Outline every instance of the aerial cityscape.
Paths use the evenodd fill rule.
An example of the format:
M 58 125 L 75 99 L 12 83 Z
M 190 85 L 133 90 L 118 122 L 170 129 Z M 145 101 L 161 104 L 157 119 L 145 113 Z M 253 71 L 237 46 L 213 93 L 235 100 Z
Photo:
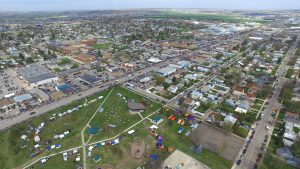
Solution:
M 240 4 L 238 0 L 214 0 L 209 1 L 153 0 L 112 0 L 108 2 L 92 0 L 87 1 L 75 0 L 44 0 L 3 0 L 0 11 L 0 169 L 252 169 L 300 169 L 300 3 L 295 0 L 250 1 Z

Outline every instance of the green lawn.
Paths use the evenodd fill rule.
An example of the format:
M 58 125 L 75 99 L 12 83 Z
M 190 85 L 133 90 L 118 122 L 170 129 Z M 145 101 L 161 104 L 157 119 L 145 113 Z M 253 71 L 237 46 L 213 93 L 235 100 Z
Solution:
M 41 161 L 38 162 L 33 165 L 34 169 L 74 169 L 78 167 L 78 166 L 82 166 L 82 161 L 83 157 L 81 149 L 78 149 L 78 153 L 70 155 L 68 157 L 67 161 L 64 161 L 63 156 L 64 155 L 60 154 L 51 157 L 45 162 L 47 163 L 42 164 Z M 77 158 L 79 154 L 80 156 L 80 161 L 77 162 L 76 160 L 76 156 Z
M 256 103 L 250 108 L 257 110 L 260 110 L 262 106 L 262 104 Z
M 102 49 L 106 49 L 111 46 L 112 46 L 112 43 L 110 42 L 106 42 L 108 43 L 105 43 L 93 45 L 93 49 L 101 50 Z
M 206 103 L 201 103 L 201 105 L 195 109 L 195 110 L 199 112 L 204 113 L 211 107 L 211 105 Z
M 55 121 L 49 121 L 49 118 L 55 113 L 61 113 L 79 105 L 84 103 L 84 100 L 79 100 L 62 107 L 33 119 L 25 122 L 17 126 L 10 129 L 4 131 L 0 133 L 0 165 L 3 169 L 14 168 L 29 162 L 31 159 L 29 150 L 36 144 L 33 140 L 34 135 L 34 131 L 31 132 L 31 134 L 27 134 L 28 138 L 28 145 L 26 148 L 22 149 L 19 147 L 20 137 L 28 131 L 30 127 L 28 126 L 38 127 L 42 121 L 46 123 L 45 127 L 41 130 L 40 136 L 41 140 L 41 147 L 42 153 L 32 160 L 48 154 L 70 148 L 76 146 L 81 145 L 80 137 L 80 133 L 82 128 L 86 124 L 101 102 L 101 100 L 97 101 L 90 105 L 72 113 L 72 114 L 61 117 L 57 117 Z M 47 146 L 42 143 L 49 139 L 53 142 L 49 145 L 52 145 L 59 142 L 62 146 L 62 148 L 49 151 L 50 152 L 45 152 L 43 148 Z M 63 139 L 53 139 L 54 134 L 61 134 L 67 130 L 71 130 L 70 134 Z M 99 94 L 89 97 L 88 100 L 92 100 L 100 95 L 104 96 L 108 94 L 108 91 L 104 91 Z
M 175 146 L 179 150 L 185 153 L 202 162 L 213 169 L 226 169 L 231 167 L 232 163 L 222 158 L 215 153 L 209 151 L 204 148 L 200 155 L 195 154 L 190 148 L 192 144 L 189 138 L 182 134 L 178 134 L 177 131 L 180 126 L 184 128 L 184 133 L 191 128 L 187 126 L 181 126 L 175 122 L 171 122 L 167 120 L 169 114 L 162 112 L 161 116 L 165 120 L 159 125 L 159 129 L 157 131 L 158 134 L 162 135 L 163 139 L 163 143 L 165 148 L 162 150 L 157 149 L 155 144 L 157 139 L 150 134 L 149 127 L 151 124 L 147 119 L 138 125 L 134 127 L 135 132 L 132 137 L 124 133 L 118 145 L 99 147 L 95 147 L 92 153 L 92 157 L 88 157 L 87 164 L 89 168 L 96 168 L 103 167 L 120 168 L 121 166 L 125 166 L 129 168 L 137 168 L 137 166 L 143 166 L 147 168 L 150 154 L 157 154 L 162 162 L 171 154 L 166 150 L 170 146 Z M 145 158 L 137 159 L 133 159 L 130 154 L 130 147 L 131 143 L 138 139 L 143 139 L 146 144 Z M 97 164 L 91 159 L 96 155 L 100 155 L 102 158 Z M 147 163 L 144 165 L 142 164 Z
M 245 138 L 247 137 L 249 130 L 243 127 L 239 126 L 235 129 L 234 127 L 233 132 L 234 133 L 239 136 Z
M 261 106 L 264 102 L 264 101 L 259 99 L 255 99 L 254 102 L 256 104 L 261 104 Z
M 132 92 L 127 89 L 120 87 L 116 87 L 113 91 L 102 106 L 104 110 L 103 112 L 98 112 L 95 116 L 90 123 L 90 126 L 99 128 L 101 130 L 97 134 L 92 136 L 90 143 L 93 142 L 98 141 L 101 139 L 106 139 L 119 134 L 119 133 L 141 120 L 141 117 L 137 114 L 130 114 L 128 109 L 128 105 L 127 100 L 133 100 L 136 102 L 142 102 L 146 104 L 146 108 L 144 112 L 140 112 L 142 116 L 145 117 L 148 115 L 161 108 L 161 104 L 158 103 Z M 118 126 L 115 128 L 109 127 L 110 124 Z M 118 94 L 122 94 L 121 98 Z M 85 135 L 87 135 L 87 131 L 86 129 Z
M 131 148 L 130 144 L 136 140 L 144 140 L 148 148 L 146 150 L 145 154 L 151 154 L 149 153 L 156 149 L 155 147 L 155 143 L 150 134 L 149 128 L 148 128 L 151 124 L 149 120 L 146 120 L 134 127 L 135 132 L 132 136 L 127 134 L 125 131 L 124 135 L 118 145 L 99 147 L 95 147 L 92 152 L 92 156 L 87 158 L 87 167 L 90 168 L 98 168 L 108 166 L 108 165 L 113 168 L 121 168 L 121 166 L 126 166 L 126 168 L 136 168 L 139 166 L 143 165 L 143 162 L 147 159 L 143 158 L 139 159 L 135 159 L 130 155 Z M 93 157 L 96 155 L 100 155 L 101 156 L 101 160 L 97 163 L 93 161 Z
M 291 78 L 294 73 L 294 69 L 293 68 L 289 68 L 286 73 L 285 76 L 287 78 Z

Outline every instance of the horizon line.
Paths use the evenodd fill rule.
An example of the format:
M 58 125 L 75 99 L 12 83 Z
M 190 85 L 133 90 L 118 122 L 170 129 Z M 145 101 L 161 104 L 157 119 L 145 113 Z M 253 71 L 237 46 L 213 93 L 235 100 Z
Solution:
M 212 10 L 219 11 L 217 10 L 224 11 L 300 11 L 300 9 L 295 9 L 291 8 L 287 9 L 253 9 L 235 8 L 146 8 L 140 7 L 142 8 L 114 8 L 108 9 L 110 8 L 104 9 L 75 9 L 57 10 L 11 10 L 3 11 L 5 10 L 0 10 L 0 13 L 9 13 L 7 12 L 15 13 L 19 13 L 38 12 L 70 12 L 89 11 L 113 11 L 130 10 L 173 10 L 178 10 L 182 9 L 186 10 L 191 9 L 195 10 L 197 9 L 208 10 Z

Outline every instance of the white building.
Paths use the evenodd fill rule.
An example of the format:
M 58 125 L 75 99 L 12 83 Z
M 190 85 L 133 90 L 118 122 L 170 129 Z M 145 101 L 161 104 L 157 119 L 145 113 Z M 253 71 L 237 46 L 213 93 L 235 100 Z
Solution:
M 17 70 L 17 75 L 18 73 L 19 78 L 24 79 L 27 81 L 30 86 L 34 87 L 48 83 L 56 83 L 58 80 L 58 76 L 57 76 L 45 68 L 38 64 L 32 64 L 26 67 L 22 68 L 21 68 Z
M 156 71 L 156 72 L 162 76 L 167 76 L 172 74 L 176 72 L 177 69 L 176 68 L 167 66 L 167 67 L 162 68 Z

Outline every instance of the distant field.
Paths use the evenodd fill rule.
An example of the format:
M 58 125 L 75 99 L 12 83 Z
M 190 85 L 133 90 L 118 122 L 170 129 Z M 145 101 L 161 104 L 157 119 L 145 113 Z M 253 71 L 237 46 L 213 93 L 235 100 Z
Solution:
M 235 16 L 218 14 L 213 14 L 195 13 L 186 13 L 178 11 L 179 12 L 161 12 L 157 14 L 149 16 L 151 18 L 165 18 L 184 19 L 189 19 L 187 20 L 194 19 L 198 20 L 215 21 L 219 21 L 232 23 L 236 23 L 253 22 L 260 23 L 264 24 L 270 22 L 265 20 L 260 20 L 243 18 Z
M 110 42 L 106 43 L 98 44 L 92 46 L 94 50 L 95 49 L 99 49 L 97 50 L 106 49 L 112 45 L 112 43 Z

